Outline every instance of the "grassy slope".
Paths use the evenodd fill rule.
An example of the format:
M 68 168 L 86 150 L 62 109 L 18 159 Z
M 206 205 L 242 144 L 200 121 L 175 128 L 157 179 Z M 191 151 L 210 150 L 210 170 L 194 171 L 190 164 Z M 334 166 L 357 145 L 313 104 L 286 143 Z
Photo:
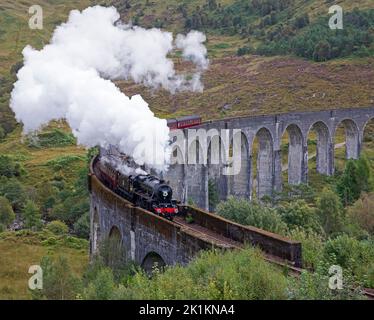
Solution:
M 39 265 L 42 257 L 48 255 L 54 257 L 61 255 L 67 258 L 68 262 L 74 273 L 78 275 L 82 274 L 88 262 L 88 254 L 87 250 L 62 247 L 48 247 L 36 242 L 27 243 L 27 238 L 20 239 L 12 238 L 13 239 L 0 240 L 0 251 L 1 255 L 0 264 L 0 300 L 5 299 L 30 299 L 31 296 L 28 290 L 28 280 L 32 275 L 27 273 L 30 265 Z
M 145 99 L 156 114 L 162 117 L 186 114 L 199 114 L 205 119 L 213 119 L 246 115 L 270 114 L 306 110 L 319 110 L 335 108 L 362 106 L 369 106 L 374 104 L 374 62 L 373 58 L 358 60 L 337 60 L 321 64 L 294 58 L 284 57 L 267 58 L 258 56 L 238 57 L 230 56 L 213 60 L 211 65 L 204 75 L 205 89 L 203 93 L 180 93 L 172 95 L 165 91 L 155 93 L 151 91 L 126 82 L 117 83 L 126 94 L 131 95 L 141 91 Z M 229 110 L 222 108 L 228 104 Z

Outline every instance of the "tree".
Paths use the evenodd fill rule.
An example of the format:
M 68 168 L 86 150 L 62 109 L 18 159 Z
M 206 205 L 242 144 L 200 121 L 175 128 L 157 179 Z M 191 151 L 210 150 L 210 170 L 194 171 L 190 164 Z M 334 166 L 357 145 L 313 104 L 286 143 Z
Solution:
M 347 160 L 346 166 L 342 175 L 337 184 L 337 191 L 345 207 L 346 206 L 351 204 L 359 198 L 361 191 L 361 184 L 358 177 L 358 172 L 356 164 L 353 160 Z
M 89 215 L 90 214 L 86 213 L 82 215 L 74 225 L 74 232 L 78 237 L 87 239 L 89 238 L 90 228 L 90 220 Z
M 22 210 L 26 200 L 25 194 L 25 190 L 22 184 L 15 178 L 8 179 L 4 177 L 0 177 L 0 195 L 6 197 L 10 202 L 13 208 L 13 210 L 17 212 Z
M 315 209 L 311 207 L 303 200 L 296 200 L 279 207 L 278 211 L 282 217 L 283 221 L 287 224 L 288 227 L 301 227 L 306 230 L 310 229 L 317 232 L 321 232 L 321 226 L 319 223 L 318 215 L 316 213 Z
M 361 228 L 365 230 L 374 236 L 374 193 L 364 193 L 359 200 L 356 201 L 353 206 L 348 209 L 348 214 L 352 221 L 358 224 Z
M 318 42 L 314 49 L 313 55 L 313 59 L 318 62 L 326 61 L 330 59 L 331 57 L 331 47 L 330 43 L 324 40 Z
M 50 300 L 63 300 L 74 299 L 80 288 L 80 283 L 79 279 L 74 276 L 65 256 L 60 256 L 55 260 L 48 256 L 42 258 L 41 265 L 43 272 L 43 288 L 40 292 L 42 296 Z M 34 298 L 40 298 L 36 292 L 36 297 L 34 294 Z
M 60 235 L 67 234 L 69 230 L 67 225 L 64 222 L 56 220 L 51 222 L 47 225 L 46 229 L 50 231 L 56 235 Z
M 39 229 L 41 226 L 41 214 L 39 209 L 36 204 L 32 201 L 28 200 L 23 210 L 22 215 L 23 218 L 25 223 L 25 227 L 28 228 Z
M 250 202 L 244 199 L 237 198 L 230 196 L 227 201 L 219 203 L 217 207 L 217 213 L 225 218 L 245 225 L 249 225 L 253 226 L 269 231 L 277 233 L 284 234 L 287 228 L 286 224 L 282 220 L 281 216 L 277 213 L 275 209 L 263 204 L 261 204 L 255 201 Z
M 368 192 L 372 191 L 372 175 L 369 161 L 365 154 L 364 154 L 358 159 L 357 164 L 357 178 L 360 189 L 360 192 L 365 191 L 363 192 Z
M 13 211 L 12 207 L 8 199 L 2 196 L 0 196 L 0 224 L 2 224 L 6 226 L 13 222 L 14 218 L 15 220 L 15 215 Z
M 317 211 L 323 228 L 326 234 L 330 235 L 333 233 L 341 231 L 342 227 L 343 227 L 344 213 L 340 200 L 337 194 L 330 189 L 325 187 L 320 195 L 317 199 Z
M 214 180 L 210 179 L 209 178 L 208 185 L 208 190 L 209 206 L 209 210 L 211 211 L 215 211 L 216 207 L 219 202 L 219 196 L 216 184 Z
M 8 156 L 4 155 L 0 155 L 0 176 L 4 176 L 9 178 L 15 176 L 19 176 L 21 173 L 21 166 L 17 163 L 14 162 L 13 159 Z

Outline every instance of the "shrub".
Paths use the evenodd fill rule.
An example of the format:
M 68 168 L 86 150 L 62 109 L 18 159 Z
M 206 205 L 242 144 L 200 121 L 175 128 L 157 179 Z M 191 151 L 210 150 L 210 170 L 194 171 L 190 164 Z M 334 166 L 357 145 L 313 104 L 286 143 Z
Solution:
M 115 288 L 114 277 L 111 269 L 107 268 L 102 268 L 97 274 L 97 276 L 90 282 L 86 291 L 84 295 L 86 299 L 93 300 L 108 300 L 112 298 Z
M 76 140 L 72 133 L 67 133 L 55 128 L 50 131 L 45 131 L 40 133 L 36 136 L 33 135 L 28 137 L 28 141 L 27 142 L 29 147 L 40 148 L 45 147 L 43 148 L 50 147 L 59 147 L 71 145 L 76 145 Z
M 298 279 L 290 278 L 289 285 L 289 299 L 296 300 L 351 300 L 366 299 L 361 293 L 360 288 L 357 287 L 352 279 L 344 276 L 343 289 L 331 290 L 329 287 L 329 278 L 330 276 L 325 268 L 320 267 L 314 272 L 303 271 Z
M 0 224 L 4 225 L 4 226 L 8 225 L 14 221 L 15 217 L 12 207 L 8 199 L 4 197 L 0 196 Z
M 69 230 L 67 225 L 64 222 L 56 220 L 49 223 L 46 228 L 48 230 L 54 234 L 56 235 L 60 235 L 67 234 Z
M 10 157 L 6 155 L 0 155 L 0 176 L 4 176 L 9 178 L 12 177 L 16 176 L 20 176 L 22 172 L 22 169 L 19 163 L 17 163 Z
M 294 228 L 295 227 L 301 227 L 307 229 L 311 229 L 317 232 L 321 232 L 321 226 L 319 222 L 318 216 L 315 209 L 310 207 L 304 200 L 297 200 L 280 206 L 277 210 L 288 227 Z
M 209 210 L 213 212 L 219 202 L 219 196 L 216 184 L 214 180 L 210 179 L 209 178 L 208 185 L 208 190 L 209 206 Z
M 344 218 L 344 212 L 339 198 L 337 194 L 330 189 L 325 187 L 320 195 L 317 200 L 317 212 L 319 216 L 322 226 L 327 235 L 330 235 L 341 231 L 343 226 Z
M 10 202 L 15 212 L 21 211 L 26 201 L 25 190 L 23 186 L 17 179 L 13 178 L 8 179 L 4 177 L 0 177 L 0 195 L 6 197 Z
M 345 167 L 344 171 L 339 180 L 337 184 L 337 190 L 340 197 L 345 207 L 346 206 L 351 204 L 359 198 L 361 191 L 361 183 L 358 176 L 358 171 L 356 163 L 354 160 L 348 160 Z
M 225 202 L 221 202 L 217 207 L 217 213 L 225 218 L 245 225 L 249 225 L 269 231 L 282 234 L 286 233 L 287 226 L 283 221 L 281 217 L 276 211 L 276 210 L 267 205 L 263 205 L 255 201 L 251 202 L 244 199 L 239 199 L 231 196 Z
M 370 275 L 374 266 L 374 247 L 372 241 L 359 241 L 346 235 L 341 235 L 334 239 L 331 239 L 326 242 L 323 254 L 324 254 L 324 259 L 327 265 L 338 265 L 343 268 L 344 271 L 348 276 L 353 275 L 362 285 L 367 285 L 369 275 Z
M 358 223 L 360 227 L 368 232 L 373 235 L 374 233 L 374 193 L 370 193 L 368 194 L 364 193 L 359 200 L 356 201 L 353 206 L 348 209 L 348 215 L 351 221 Z
M 68 263 L 66 258 L 62 256 L 58 256 L 57 259 L 53 259 L 47 256 L 42 258 L 41 262 L 41 266 L 43 271 L 43 289 L 39 291 L 40 290 L 33 290 L 32 293 L 33 297 L 37 299 L 45 298 L 49 300 L 63 300 L 74 299 L 81 288 L 80 286 L 81 284 L 79 279 L 75 277 Z
M 88 213 L 84 213 L 74 224 L 74 232 L 78 237 L 87 239 L 89 238 L 90 228 L 90 220 L 89 215 Z
M 117 288 L 114 294 L 116 298 L 125 299 L 247 299 L 251 300 L 274 299 L 286 299 L 286 278 L 281 272 L 264 260 L 260 252 L 251 248 L 240 251 L 228 251 L 223 253 L 218 251 L 207 251 L 202 253 L 186 267 L 177 266 L 172 268 L 167 268 L 164 273 L 155 273 L 150 280 L 143 272 L 138 272 L 128 283 Z
M 28 200 L 23 210 L 22 215 L 25 225 L 26 228 L 35 229 L 39 229 L 41 226 L 41 214 L 39 209 L 36 204 L 32 201 Z
M 292 229 L 288 232 L 287 236 L 293 240 L 301 242 L 302 246 L 302 255 L 303 267 L 309 269 L 315 270 L 323 257 L 323 252 L 324 244 L 322 236 L 311 230 L 306 231 L 298 227 Z

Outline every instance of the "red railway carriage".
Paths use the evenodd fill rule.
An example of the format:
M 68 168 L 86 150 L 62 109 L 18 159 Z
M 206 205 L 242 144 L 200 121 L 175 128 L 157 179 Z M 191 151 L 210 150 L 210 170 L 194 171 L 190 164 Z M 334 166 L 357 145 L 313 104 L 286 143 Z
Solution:
M 198 125 L 202 123 L 202 120 L 200 116 L 196 115 L 190 115 L 192 116 L 188 116 L 177 118 L 169 119 L 167 120 L 167 124 L 171 130 L 182 129 Z

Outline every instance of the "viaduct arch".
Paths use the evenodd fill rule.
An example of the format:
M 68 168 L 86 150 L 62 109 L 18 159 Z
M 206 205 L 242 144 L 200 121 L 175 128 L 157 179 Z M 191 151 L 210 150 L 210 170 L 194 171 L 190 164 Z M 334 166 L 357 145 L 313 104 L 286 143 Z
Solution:
M 219 187 L 219 199 L 224 200 L 230 195 L 252 200 L 253 168 L 253 143 L 256 137 L 259 145 L 256 162 L 257 175 L 256 188 L 257 197 L 270 196 L 282 189 L 282 164 L 281 147 L 283 135 L 287 132 L 289 139 L 289 144 L 287 161 L 288 173 L 288 183 L 295 185 L 308 182 L 308 137 L 311 131 L 316 132 L 316 169 L 318 173 L 331 176 L 334 172 L 334 149 L 336 137 L 336 131 L 339 126 L 344 126 L 345 132 L 346 159 L 357 159 L 361 153 L 364 130 L 367 123 L 374 118 L 374 107 L 367 107 L 311 112 L 302 112 L 250 117 L 244 117 L 205 122 L 199 126 L 176 132 L 172 130 L 171 135 L 181 135 L 185 145 L 192 147 L 188 131 L 202 129 L 210 133 L 213 129 L 221 138 L 223 129 L 229 131 L 230 139 L 223 141 L 211 134 L 207 135 L 207 141 L 202 141 L 199 135 L 197 156 L 205 160 L 200 165 L 189 164 L 188 154 L 183 163 L 176 161 L 164 175 L 165 179 L 179 186 L 176 190 L 176 198 L 186 203 L 190 201 L 200 208 L 209 210 L 209 180 L 213 179 Z M 215 140 L 219 142 L 219 161 L 213 164 L 209 142 Z M 235 162 L 239 165 L 238 174 L 222 176 L 226 167 L 235 167 Z M 235 147 L 240 150 L 240 158 L 238 163 L 232 160 L 237 156 L 231 152 Z M 235 145 L 234 135 L 241 135 L 240 145 Z M 225 148 L 229 150 L 226 154 L 223 150 Z

